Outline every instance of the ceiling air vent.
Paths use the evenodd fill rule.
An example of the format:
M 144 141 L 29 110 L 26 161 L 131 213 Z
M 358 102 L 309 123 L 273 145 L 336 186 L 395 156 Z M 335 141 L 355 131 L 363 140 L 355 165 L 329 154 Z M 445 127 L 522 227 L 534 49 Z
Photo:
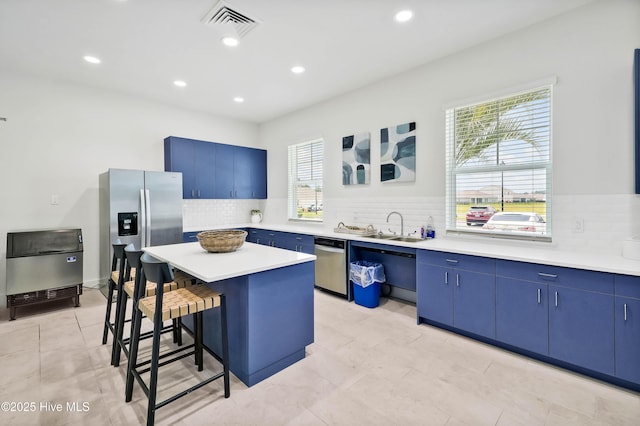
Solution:
M 247 14 L 230 5 L 226 1 L 222 0 L 217 3 L 203 18 L 202 20 L 205 24 L 220 28 L 222 31 L 231 30 L 239 37 L 243 37 L 256 27 L 261 22 L 257 19 L 251 17 Z

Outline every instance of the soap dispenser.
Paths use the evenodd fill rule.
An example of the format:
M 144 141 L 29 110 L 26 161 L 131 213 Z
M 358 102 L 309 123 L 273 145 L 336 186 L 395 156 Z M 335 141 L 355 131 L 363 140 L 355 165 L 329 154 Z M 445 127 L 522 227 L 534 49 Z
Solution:
M 435 229 L 433 224 L 433 220 L 432 216 L 429 216 L 427 222 L 426 234 L 426 238 L 435 238 Z

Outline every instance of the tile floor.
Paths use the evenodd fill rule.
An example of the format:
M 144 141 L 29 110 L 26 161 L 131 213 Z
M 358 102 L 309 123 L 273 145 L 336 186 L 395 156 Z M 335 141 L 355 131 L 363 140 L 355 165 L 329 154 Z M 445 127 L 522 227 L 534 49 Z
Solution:
M 159 410 L 156 415 L 156 425 L 236 424 L 241 425 L 535 425 L 640 425 L 640 395 L 428 326 L 415 324 L 415 306 L 394 300 L 383 300 L 380 308 L 367 309 L 316 290 L 315 343 L 307 347 L 307 358 L 249 389 L 233 376 L 230 400 L 222 397 L 221 383 L 211 384 Z M 133 402 L 124 403 L 124 364 L 117 368 L 109 366 L 110 346 L 100 345 L 105 301 L 99 290 L 85 289 L 79 309 L 64 301 L 18 311 L 17 320 L 8 322 L 8 310 L 0 310 L 0 402 L 11 402 L 14 409 L 22 407 L 22 411 L 0 411 L 0 425 L 142 425 L 146 417 L 146 400 L 136 383 Z M 170 383 L 189 381 L 193 370 L 176 364 L 162 375 L 161 389 L 170 390 Z

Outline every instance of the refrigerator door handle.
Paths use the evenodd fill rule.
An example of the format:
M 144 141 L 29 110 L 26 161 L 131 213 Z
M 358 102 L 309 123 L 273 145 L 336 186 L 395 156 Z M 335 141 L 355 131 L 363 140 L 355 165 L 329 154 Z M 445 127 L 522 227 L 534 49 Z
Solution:
M 145 240 L 146 238 L 146 243 L 145 247 L 151 246 L 151 213 L 150 198 L 150 194 L 149 189 L 145 189 L 145 198 L 146 220 L 145 225 L 146 229 L 146 233 Z
M 146 225 L 147 221 L 146 216 L 145 189 L 140 189 L 140 212 L 141 218 L 140 224 L 141 244 L 141 248 L 145 247 L 147 246 L 146 237 L 146 231 L 147 233 Z

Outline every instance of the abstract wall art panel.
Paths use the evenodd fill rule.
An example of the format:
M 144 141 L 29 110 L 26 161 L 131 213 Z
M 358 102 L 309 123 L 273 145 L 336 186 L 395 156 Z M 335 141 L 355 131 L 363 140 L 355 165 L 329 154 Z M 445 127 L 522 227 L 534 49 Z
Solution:
M 370 132 L 364 132 L 358 134 L 342 137 L 343 162 L 342 173 L 342 181 L 343 185 L 370 184 Z
M 381 129 L 380 133 L 381 147 L 380 155 L 381 179 L 382 182 L 411 182 L 415 181 L 416 162 L 416 137 L 415 133 L 416 125 L 415 121 L 393 127 Z

